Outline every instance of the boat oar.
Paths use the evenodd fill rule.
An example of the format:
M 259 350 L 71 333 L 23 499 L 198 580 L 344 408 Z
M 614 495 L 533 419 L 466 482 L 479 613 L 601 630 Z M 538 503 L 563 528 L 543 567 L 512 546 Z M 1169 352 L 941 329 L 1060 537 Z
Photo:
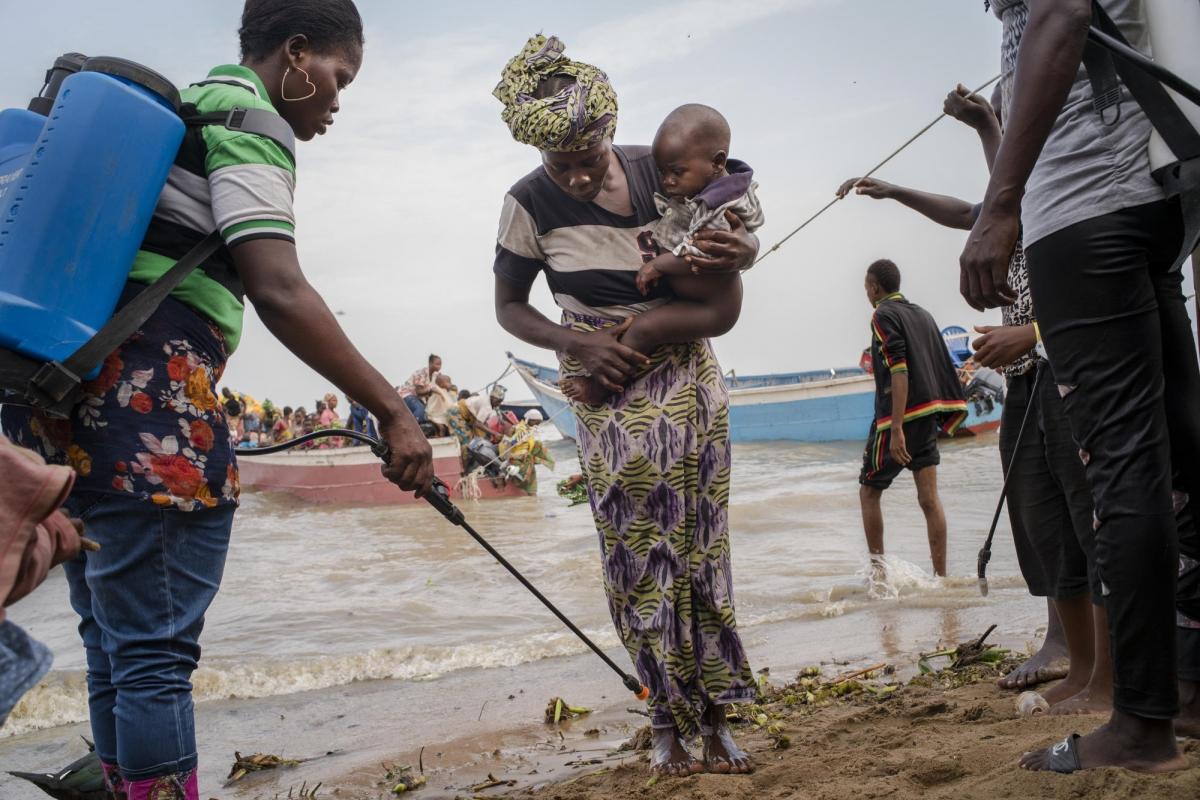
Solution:
M 1036 368 L 1034 380 L 1028 404 L 1019 429 L 1013 449 L 1013 455 L 1008 465 L 1004 465 L 1005 476 L 998 502 L 985 543 L 978 554 L 977 563 L 977 575 L 978 585 L 981 595 L 985 597 L 989 594 L 989 587 L 986 575 L 986 570 L 991 557 L 991 548 L 1001 512 L 1005 503 L 1007 488 L 1012 472 L 1012 463 L 1016 458 L 1030 414 L 1037 400 L 1037 393 L 1042 373 L 1040 363 Z
M 435 476 L 432 490 L 423 498 L 451 523 L 462 528 L 604 662 L 609 667 L 620 677 L 625 687 L 643 701 L 649 698 L 650 690 L 635 676 L 625 672 L 466 521 L 464 514 L 451 500 L 448 486 Z M 264 455 L 281 452 L 317 439 L 329 437 L 340 437 L 353 439 L 370 445 L 372 452 L 385 463 L 390 462 L 390 451 L 385 443 L 366 434 L 350 430 L 331 429 L 317 431 L 277 445 L 259 448 L 238 449 L 237 454 L 244 456 Z

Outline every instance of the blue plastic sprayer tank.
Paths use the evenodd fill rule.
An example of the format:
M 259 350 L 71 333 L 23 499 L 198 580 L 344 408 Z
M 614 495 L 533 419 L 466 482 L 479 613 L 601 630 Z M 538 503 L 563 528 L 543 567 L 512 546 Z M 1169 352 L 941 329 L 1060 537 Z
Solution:
M 100 58 L 83 61 L 81 70 L 62 81 L 52 102 L 43 96 L 30 105 L 46 115 L 22 109 L 0 110 L 0 345 L 40 360 L 62 360 L 72 354 L 111 317 L 186 129 L 178 114 L 178 93 L 166 79 L 127 60 Z

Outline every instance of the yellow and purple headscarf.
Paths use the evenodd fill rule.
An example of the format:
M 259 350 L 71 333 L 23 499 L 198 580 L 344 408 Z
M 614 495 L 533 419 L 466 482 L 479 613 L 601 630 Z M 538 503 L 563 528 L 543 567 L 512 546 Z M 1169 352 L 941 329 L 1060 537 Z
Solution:
M 617 97 L 605 73 L 592 65 L 573 61 L 564 56 L 565 45 L 557 37 L 538 34 L 530 38 L 521 52 L 509 61 L 493 94 L 505 106 L 501 116 L 516 141 L 533 146 L 543 151 L 570 152 L 585 150 L 614 134 L 617 122 Z M 571 78 L 573 82 L 554 95 L 539 99 L 535 95 L 542 81 L 555 76 Z

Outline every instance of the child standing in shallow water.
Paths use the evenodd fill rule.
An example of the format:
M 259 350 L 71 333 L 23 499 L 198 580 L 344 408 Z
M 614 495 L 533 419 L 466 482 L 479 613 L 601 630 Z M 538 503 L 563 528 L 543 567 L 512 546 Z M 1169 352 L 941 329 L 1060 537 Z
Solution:
M 621 336 L 621 341 L 636 351 L 646 353 L 663 344 L 686 342 L 721 335 L 731 329 L 740 315 L 742 292 L 739 274 L 704 275 L 689 259 L 703 254 L 692 244 L 694 235 L 703 230 L 731 230 L 736 225 L 752 232 L 763 226 L 764 218 L 751 168 L 744 162 L 728 158 L 732 132 L 725 118 L 713 108 L 695 103 L 676 108 L 661 124 L 651 148 L 665 194 L 655 193 L 655 204 L 661 216 L 652 234 L 659 254 L 645 262 L 637 276 L 637 286 L 644 295 L 664 277 L 678 299 L 637 316 Z M 594 405 L 602 403 L 609 393 L 594 377 L 575 377 L 562 379 L 563 393 L 578 402 Z

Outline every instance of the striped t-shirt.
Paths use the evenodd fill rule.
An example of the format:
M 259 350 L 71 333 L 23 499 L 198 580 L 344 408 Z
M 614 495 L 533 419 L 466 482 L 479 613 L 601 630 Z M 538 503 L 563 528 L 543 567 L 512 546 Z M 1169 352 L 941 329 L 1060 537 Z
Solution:
M 648 147 L 640 146 L 613 147 L 625 172 L 634 210 L 630 217 L 613 213 L 592 202 L 579 202 L 560 189 L 540 166 L 519 181 L 506 195 L 501 216 L 493 273 L 508 281 L 529 287 L 543 271 L 557 304 L 568 312 L 619 320 L 661 304 L 672 296 L 664 281 L 646 297 L 636 288 L 636 274 L 642 265 L 657 255 L 652 230 L 659 216 L 653 197 L 658 188 L 657 170 Z
M 189 129 L 162 192 L 150 226 L 128 277 L 135 282 L 152 283 L 213 230 L 219 230 L 226 244 L 183 281 L 172 295 L 213 321 L 223 333 L 228 353 L 234 352 L 240 340 L 244 307 L 244 293 L 230 253 L 231 246 L 255 239 L 272 238 L 294 241 L 293 197 L 295 185 L 295 166 L 290 155 L 275 141 L 253 134 L 231 130 L 217 124 Z M 197 113 L 206 114 L 239 107 L 275 111 L 257 74 L 243 66 L 227 65 L 214 68 L 207 79 L 181 91 L 182 103 L 194 105 Z

